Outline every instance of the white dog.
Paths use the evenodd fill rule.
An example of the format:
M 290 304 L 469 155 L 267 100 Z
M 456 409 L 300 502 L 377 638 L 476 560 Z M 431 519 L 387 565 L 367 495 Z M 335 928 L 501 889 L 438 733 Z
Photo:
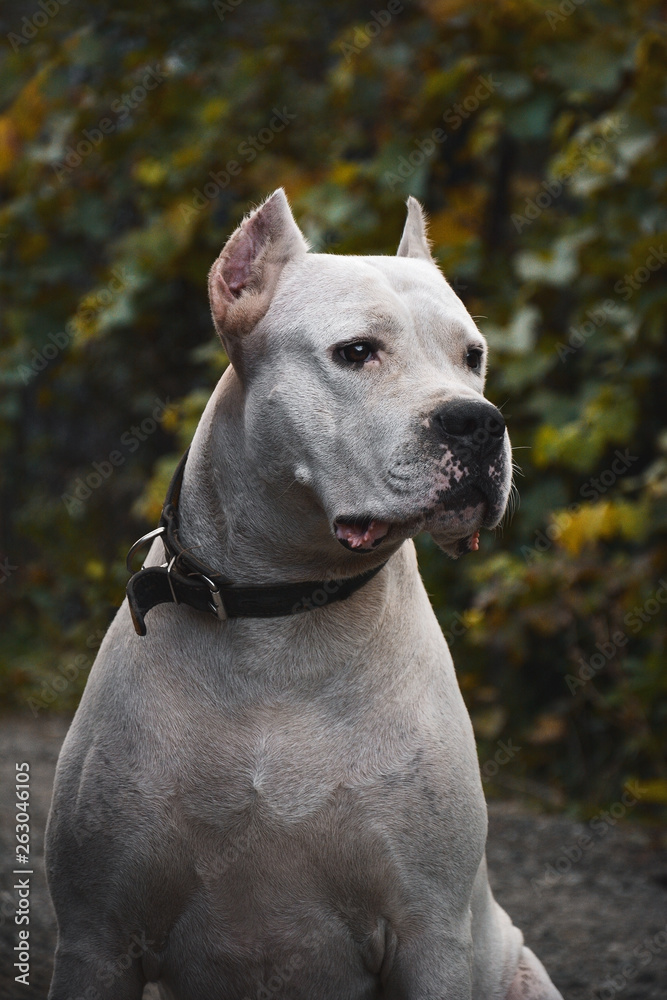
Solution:
M 61 755 L 48 831 L 48 875 L 60 930 L 50 999 L 137 1000 L 146 982 L 158 982 L 163 996 L 185 1000 L 371 1000 L 556 1000 L 561 996 L 492 895 L 485 870 L 487 818 L 473 734 L 448 650 L 419 577 L 412 537 L 426 529 L 451 556 L 476 548 L 479 530 L 499 524 L 511 489 L 511 450 L 502 415 L 483 396 L 487 347 L 470 316 L 430 258 L 420 206 L 412 198 L 397 257 L 311 255 L 280 189 L 237 228 L 210 272 L 212 316 L 232 363 L 216 388 L 168 495 L 151 553 L 105 638 Z

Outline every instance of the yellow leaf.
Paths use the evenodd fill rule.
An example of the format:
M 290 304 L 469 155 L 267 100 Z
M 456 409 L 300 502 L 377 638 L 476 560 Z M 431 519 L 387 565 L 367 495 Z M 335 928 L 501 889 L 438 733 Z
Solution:
M 40 85 L 45 82 L 48 75 L 48 66 L 36 74 L 25 86 L 19 94 L 11 109 L 11 116 L 21 136 L 25 139 L 32 139 L 40 129 L 47 109 L 47 105 L 42 96 Z
M 200 163 L 205 151 L 198 145 L 192 144 L 183 147 L 175 151 L 171 157 L 174 168 L 178 170 Z
M 560 716 L 552 714 L 542 714 L 537 717 L 535 724 L 528 737 L 529 743 L 541 745 L 560 741 L 566 733 L 566 726 L 565 719 Z
M 0 177 L 6 175 L 18 158 L 21 148 L 21 143 L 19 135 L 14 125 L 8 115 L 0 116 Z
M 429 222 L 429 236 L 436 245 L 459 246 L 469 243 L 478 237 L 481 222 L 484 216 L 484 207 L 485 195 L 481 188 L 470 185 L 453 190 L 450 195 L 450 207 L 433 215 Z
M 132 172 L 134 177 L 141 183 L 147 186 L 159 186 L 167 176 L 168 171 L 165 164 L 155 159 L 145 159 L 135 164 Z
M 471 717 L 475 733 L 479 738 L 492 740 L 496 738 L 502 730 L 507 720 L 507 711 L 501 706 L 496 705 L 473 712 Z
M 478 625 L 483 621 L 484 615 L 480 608 L 469 608 L 464 613 L 462 617 L 464 625 L 468 628 Z
M 206 102 L 198 114 L 203 124 L 210 125 L 216 125 L 224 118 L 229 108 L 229 101 L 222 97 L 216 97 Z
M 355 178 L 358 172 L 358 168 L 356 164 L 349 162 L 338 162 L 333 168 L 330 175 L 332 182 L 344 187 L 348 186 Z
M 452 18 L 464 12 L 469 16 L 477 5 L 469 0 L 422 0 L 422 6 L 433 19 L 439 22 L 447 21 Z
M 86 574 L 90 579 L 99 580 L 104 577 L 105 567 L 101 561 L 97 560 L 89 560 L 86 564 L 85 568 Z
M 176 431 L 180 422 L 180 416 L 177 409 L 175 407 L 171 408 L 168 408 L 163 415 L 161 420 L 161 424 L 164 430 L 169 433 L 172 433 Z
M 648 511 L 645 504 L 619 500 L 606 500 L 596 503 L 586 504 L 577 511 L 571 512 L 561 512 L 552 516 L 552 522 L 558 527 L 558 536 L 554 539 L 572 555 L 578 555 L 586 545 L 592 545 L 601 539 L 607 539 L 618 536 L 631 540 L 638 540 L 643 537 L 648 523 Z
M 663 779 L 656 779 L 648 781 L 642 781 L 638 784 L 641 790 L 640 799 L 644 802 L 649 802 L 667 804 L 667 780 Z

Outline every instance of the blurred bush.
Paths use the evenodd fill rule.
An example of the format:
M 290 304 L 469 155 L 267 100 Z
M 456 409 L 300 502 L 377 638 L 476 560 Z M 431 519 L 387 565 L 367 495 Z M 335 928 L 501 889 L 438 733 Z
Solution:
M 2 660 L 0 686 L 6 704 L 39 711 L 74 708 L 104 629 L 124 593 L 124 552 L 138 533 L 154 524 L 168 477 L 226 360 L 214 342 L 205 289 L 208 267 L 248 206 L 282 183 L 314 248 L 337 253 L 395 252 L 408 192 L 423 200 L 431 216 L 431 235 L 444 271 L 488 337 L 493 352 L 488 396 L 505 410 L 520 467 L 521 509 L 499 538 L 485 537 L 480 555 L 450 564 L 425 537 L 419 543 L 423 573 L 453 653 L 476 729 L 489 793 L 520 792 L 559 807 L 576 800 L 586 809 L 615 800 L 624 782 L 639 778 L 645 808 L 667 802 L 664 750 L 667 473 L 665 306 L 667 298 L 666 37 L 663 5 L 656 3 L 436 0 L 371 9 L 362 4 L 239 0 L 93 3 L 84 10 L 50 0 L 45 5 L 13 4 L 2 12 L 0 155 L 1 360 L 0 441 Z M 507 763 L 498 746 L 520 746 Z

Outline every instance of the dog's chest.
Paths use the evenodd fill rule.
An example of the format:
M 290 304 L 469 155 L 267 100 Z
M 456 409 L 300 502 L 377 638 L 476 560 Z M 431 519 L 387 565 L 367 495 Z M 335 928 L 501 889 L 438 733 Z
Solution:
M 375 717 L 371 708 L 357 714 L 333 716 L 320 705 L 301 704 L 263 709 L 244 722 L 236 721 L 198 745 L 185 796 L 181 795 L 179 807 L 185 834 L 193 838 L 203 875 L 231 884 L 239 878 L 251 880 L 278 879 L 284 868 L 291 883 L 296 870 L 305 883 L 315 882 L 330 866 L 337 878 L 351 866 L 369 872 L 376 870 L 378 885 L 414 880 L 414 870 L 425 864 L 446 882 L 449 871 L 469 869 L 472 879 L 484 847 L 486 816 L 475 752 L 466 718 L 443 707 L 424 706 L 423 711 L 396 709 Z
M 355 720 L 328 720 L 318 707 L 299 704 L 294 706 L 275 706 L 254 711 L 251 719 L 224 725 L 224 731 L 206 737 L 206 748 L 199 742 L 193 772 L 197 777 L 190 785 L 188 800 L 197 815 L 222 826 L 242 814 L 260 817 L 268 824 L 289 825 L 306 821 L 322 808 L 337 788 L 369 788 L 406 771 L 424 739 L 399 722 L 360 729 Z

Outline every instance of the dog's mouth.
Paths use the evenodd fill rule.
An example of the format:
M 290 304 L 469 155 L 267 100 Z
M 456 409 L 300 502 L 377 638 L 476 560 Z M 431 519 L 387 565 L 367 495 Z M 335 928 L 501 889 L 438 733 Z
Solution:
M 370 551 L 378 546 L 387 537 L 391 526 L 388 522 L 369 517 L 358 518 L 342 518 L 335 520 L 334 529 L 337 540 L 345 547 L 354 551 Z
M 480 530 L 485 527 L 493 527 L 494 522 L 492 501 L 478 484 L 470 484 L 457 491 L 455 496 L 438 497 L 436 501 L 425 506 L 411 517 L 396 519 L 382 519 L 370 514 L 363 516 L 353 514 L 340 516 L 333 523 L 333 532 L 339 543 L 349 550 L 360 554 L 369 553 L 381 546 L 414 537 L 423 531 L 428 532 L 439 547 L 455 558 L 468 552 L 479 551 Z
M 334 523 L 334 530 L 337 540 L 347 549 L 361 553 L 371 552 L 390 536 L 393 527 L 397 528 L 404 537 L 409 537 L 412 533 L 408 524 L 402 524 L 394 526 L 389 522 L 369 517 L 362 518 L 339 518 Z M 478 551 L 480 531 L 476 530 L 469 535 L 460 539 L 456 546 L 459 554 L 469 551 Z

